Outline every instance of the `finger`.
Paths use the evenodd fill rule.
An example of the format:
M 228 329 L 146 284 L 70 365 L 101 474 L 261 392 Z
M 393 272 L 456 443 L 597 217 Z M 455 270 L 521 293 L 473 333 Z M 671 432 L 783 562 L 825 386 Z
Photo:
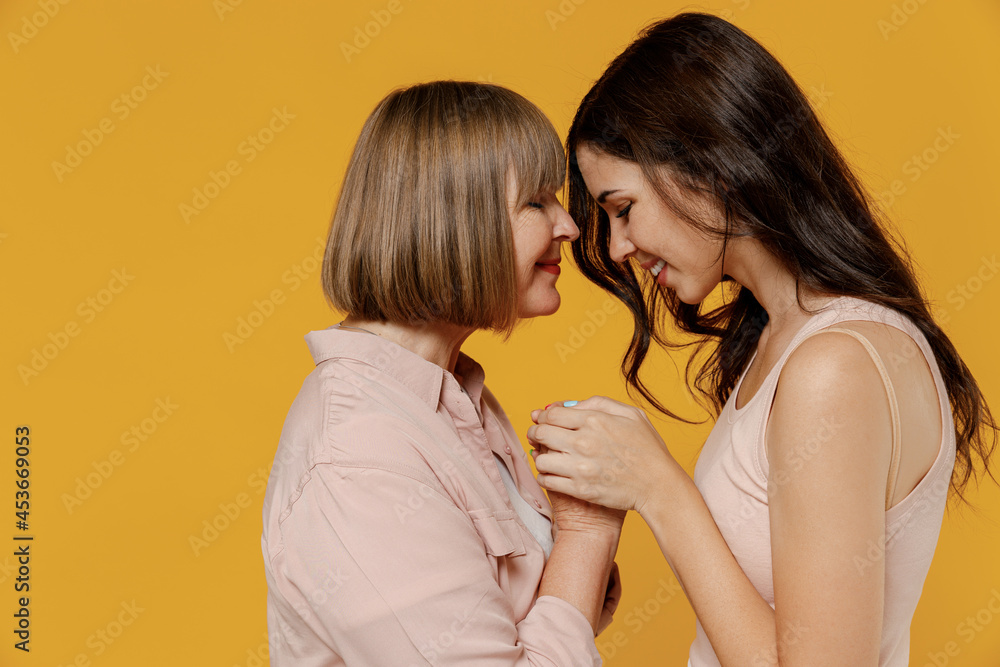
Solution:
M 578 429 L 585 423 L 586 413 L 582 412 L 576 408 L 570 408 L 554 405 L 539 415 L 537 423 L 542 424 L 548 424 L 566 429 Z
M 550 491 L 556 492 L 575 497 L 574 491 L 574 483 L 570 480 L 556 475 L 548 474 L 538 474 L 537 479 L 540 486 Z
M 534 459 L 537 472 L 551 475 L 555 475 L 569 479 L 575 479 L 572 460 L 570 456 L 563 453 L 549 449 L 545 449 L 537 454 Z
M 541 409 L 536 409 L 531 412 L 531 420 L 537 423 L 540 415 L 545 413 L 550 407 L 555 406 L 561 406 L 565 401 L 556 401 L 548 404 Z M 575 400 L 573 403 L 575 404 Z
M 634 406 L 620 402 L 605 396 L 593 396 L 577 403 L 573 410 L 592 410 L 623 417 L 630 417 L 635 415 L 636 409 Z
M 556 426 L 542 423 L 530 427 L 527 431 L 527 437 L 529 441 L 545 445 L 547 447 L 558 451 L 562 451 L 568 447 L 568 437 L 571 435 L 572 431 Z

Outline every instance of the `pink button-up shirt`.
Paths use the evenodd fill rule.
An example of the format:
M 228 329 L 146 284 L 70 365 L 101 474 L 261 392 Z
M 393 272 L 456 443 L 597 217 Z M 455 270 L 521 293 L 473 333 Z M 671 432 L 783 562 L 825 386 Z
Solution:
M 484 385 L 483 367 L 461 352 L 453 374 L 394 343 L 369 333 L 331 328 L 304 336 L 316 363 L 290 408 L 281 435 L 264 500 L 262 544 L 268 588 L 267 611 L 271 663 L 274 667 L 456 665 L 483 667 L 542 665 L 564 667 L 601 665 L 590 623 L 578 609 L 560 597 L 537 595 L 546 555 L 512 507 L 492 453 L 504 460 L 524 500 L 551 521 L 551 506 L 533 475 L 524 450 L 502 408 Z M 608 627 L 621 595 L 617 562 L 612 570 L 598 632 Z

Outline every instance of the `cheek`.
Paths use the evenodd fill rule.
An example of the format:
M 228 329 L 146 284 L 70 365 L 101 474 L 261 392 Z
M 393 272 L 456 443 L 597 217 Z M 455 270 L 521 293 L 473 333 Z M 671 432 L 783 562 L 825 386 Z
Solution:
M 538 230 L 533 230 L 533 233 L 525 238 L 521 249 L 523 254 L 519 258 L 518 263 L 523 266 L 530 273 L 537 261 L 546 255 L 549 246 L 551 241 L 551 237 L 544 235 Z
M 514 248 L 515 260 L 519 266 L 533 264 L 544 253 L 550 239 L 545 233 L 544 226 L 533 221 L 525 221 L 514 233 Z
M 523 303 L 527 300 L 530 300 L 533 294 L 538 288 L 536 271 L 534 263 L 531 258 L 522 258 L 516 264 L 517 283 L 519 302 Z
M 718 262 L 722 247 L 721 242 L 705 238 L 693 229 L 684 226 L 673 228 L 667 237 L 661 238 L 659 247 L 667 254 L 669 265 L 695 273 L 706 270 Z

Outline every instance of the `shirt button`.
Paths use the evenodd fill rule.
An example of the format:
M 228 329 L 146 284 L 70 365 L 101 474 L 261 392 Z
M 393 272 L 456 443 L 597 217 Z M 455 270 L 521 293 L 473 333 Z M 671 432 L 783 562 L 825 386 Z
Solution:
M 541 508 L 541 504 L 539 501 L 535 500 L 533 502 L 536 507 Z
M 512 450 L 511 450 L 510 446 L 505 446 L 505 449 L 506 453 L 510 454 Z

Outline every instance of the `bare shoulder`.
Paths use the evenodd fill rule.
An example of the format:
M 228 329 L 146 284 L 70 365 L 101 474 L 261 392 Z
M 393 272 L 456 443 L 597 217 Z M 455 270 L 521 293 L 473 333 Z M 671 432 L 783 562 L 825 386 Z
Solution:
M 820 330 L 799 343 L 789 355 L 779 374 L 778 391 L 784 386 L 786 394 L 791 390 L 808 391 L 810 399 L 836 400 L 838 396 L 846 397 L 856 395 L 857 390 L 875 384 L 878 393 L 884 393 L 881 376 L 866 346 L 853 336 L 835 330 Z M 837 325 L 834 329 L 850 329 L 858 332 L 871 342 L 876 332 L 867 325 L 875 323 L 863 322 L 852 322 Z
M 790 353 L 780 372 L 771 411 L 766 428 L 765 447 L 769 461 L 781 461 L 805 442 L 813 442 L 820 433 L 824 439 L 824 457 L 842 457 L 844 461 L 864 462 L 881 469 L 883 461 L 887 470 L 891 449 L 892 427 L 890 407 L 881 375 L 865 345 L 851 335 L 830 331 L 809 336 Z

